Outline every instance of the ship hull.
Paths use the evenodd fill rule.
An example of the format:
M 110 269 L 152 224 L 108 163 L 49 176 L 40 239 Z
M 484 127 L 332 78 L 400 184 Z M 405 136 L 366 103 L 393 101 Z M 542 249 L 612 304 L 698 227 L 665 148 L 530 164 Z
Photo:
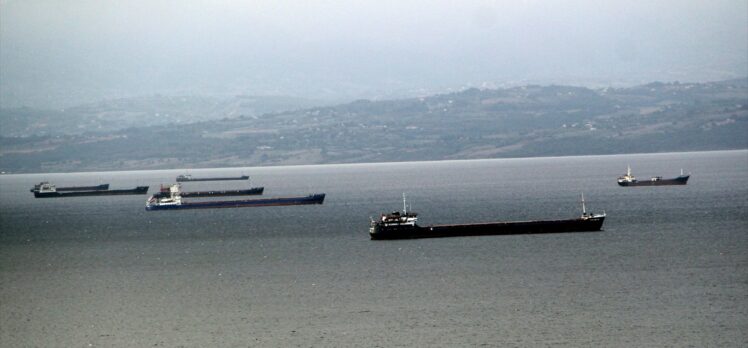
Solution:
M 109 184 L 101 184 L 103 185 L 89 186 L 85 186 L 63 187 L 57 187 L 55 191 L 95 191 L 108 190 L 109 186 Z M 39 190 L 39 185 L 36 185 L 34 188 L 30 189 L 30 192 L 34 192 Z
M 146 211 L 159 210 L 201 209 L 224 208 L 253 207 L 278 206 L 303 205 L 319 204 L 323 204 L 325 194 L 315 194 L 313 195 L 298 197 L 286 197 L 244 200 L 220 201 L 188 202 L 183 202 L 177 205 L 146 205 Z
M 109 190 L 85 191 L 57 192 L 39 192 L 35 191 L 33 195 L 37 198 L 54 198 L 69 197 L 92 196 L 126 195 L 131 195 L 146 194 L 148 190 L 149 186 L 139 186 L 133 189 Z
M 663 186 L 682 185 L 686 185 L 688 180 L 690 176 L 686 175 L 684 176 L 680 176 L 676 178 L 655 180 L 637 181 L 630 182 L 626 181 L 619 181 L 618 184 L 623 187 L 654 186 Z
M 226 190 L 204 191 L 182 192 L 180 194 L 181 197 L 208 197 L 231 196 L 258 195 L 262 195 L 264 191 L 264 187 L 256 187 L 251 189 L 241 190 Z M 167 197 L 171 194 L 168 192 L 160 192 L 154 195 L 156 198 Z
M 605 217 L 584 218 L 561 220 L 529 221 L 499 222 L 455 225 L 435 225 L 426 227 L 401 225 L 391 226 L 384 226 L 377 223 L 369 233 L 372 240 L 412 239 L 423 238 L 457 237 L 464 236 L 504 235 L 523 234 L 559 233 L 570 232 L 587 232 L 600 231 Z
M 175 180 L 178 182 L 186 182 L 207 181 L 221 181 L 242 180 L 248 180 L 250 176 L 241 176 L 239 177 L 223 177 L 201 178 L 181 178 L 179 177 Z

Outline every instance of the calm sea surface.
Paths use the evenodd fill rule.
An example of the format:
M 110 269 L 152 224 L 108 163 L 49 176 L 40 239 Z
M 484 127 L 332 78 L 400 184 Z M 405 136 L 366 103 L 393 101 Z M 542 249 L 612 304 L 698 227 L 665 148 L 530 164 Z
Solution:
M 263 185 L 267 197 L 325 192 L 327 196 L 324 205 L 306 206 L 145 212 L 146 195 L 34 199 L 28 188 L 45 179 L 60 186 L 110 183 L 111 189 L 150 185 L 150 193 L 188 171 L 180 170 L 17 175 L 0 176 L 0 345 L 9 347 L 168 346 L 204 347 L 209 346 L 572 346 L 748 347 L 748 151 L 716 152 L 463 161 L 188 170 L 195 176 L 250 174 L 251 181 L 185 183 L 184 190 L 244 188 Z M 575 217 L 580 214 L 579 195 L 584 191 L 588 209 L 608 213 L 603 232 L 431 239 L 396 241 L 369 241 L 368 217 L 401 208 L 403 191 L 422 225 L 430 224 Z M 641 180 L 657 175 L 674 178 L 682 169 L 693 174 L 687 186 L 622 188 L 615 181 L 629 166 Z

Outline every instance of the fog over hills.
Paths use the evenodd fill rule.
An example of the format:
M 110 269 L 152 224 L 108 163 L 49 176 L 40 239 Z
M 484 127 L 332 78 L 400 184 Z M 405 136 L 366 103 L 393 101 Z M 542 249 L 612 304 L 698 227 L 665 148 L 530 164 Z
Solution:
M 176 1 L 0 0 L 0 172 L 32 172 L 420 160 L 701 150 L 745 148 L 748 62 L 748 2 L 729 0 L 590 1 L 478 0 L 465 2 L 372 0 L 299 2 L 267 0 L 248 1 Z
M 9 108 L 59 109 L 107 100 L 149 96 L 196 96 L 224 99 L 237 95 L 285 96 L 336 103 L 358 99 L 379 100 L 423 96 L 458 91 L 472 87 L 510 87 L 531 84 L 552 84 L 603 87 L 635 86 L 653 81 L 705 82 L 748 76 L 748 2 L 727 0 L 595 1 L 514 1 L 480 0 L 457 3 L 449 1 L 317 1 L 309 4 L 283 1 L 127 1 L 119 2 L 79 1 L 1 0 L 0 5 L 0 107 Z

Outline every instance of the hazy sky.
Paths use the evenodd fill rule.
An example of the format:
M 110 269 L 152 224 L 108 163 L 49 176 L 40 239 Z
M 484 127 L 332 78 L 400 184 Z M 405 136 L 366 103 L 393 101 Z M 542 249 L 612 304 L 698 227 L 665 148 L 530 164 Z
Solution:
M 388 1 L 374 0 L 352 1 L 68 1 L 0 0 L 0 104 L 4 107 L 20 106 L 57 107 L 101 99 L 153 94 L 194 94 L 221 95 L 244 94 L 283 95 L 340 100 L 355 98 L 383 98 L 434 93 L 470 86 L 491 86 L 526 83 L 564 83 L 595 86 L 636 84 L 652 81 L 703 81 L 748 76 L 748 1 L 705 0 L 543 1 Z

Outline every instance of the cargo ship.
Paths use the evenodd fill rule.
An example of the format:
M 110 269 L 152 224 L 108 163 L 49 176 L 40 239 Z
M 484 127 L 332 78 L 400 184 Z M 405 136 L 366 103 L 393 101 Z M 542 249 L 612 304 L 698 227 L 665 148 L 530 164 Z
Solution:
M 244 175 L 237 177 L 218 177 L 196 178 L 188 174 L 186 175 L 181 175 L 177 176 L 176 181 L 179 182 L 183 182 L 206 181 L 218 181 L 239 180 L 248 180 L 249 176 Z
M 621 186 L 659 186 L 682 185 L 686 185 L 691 173 L 683 175 L 683 171 L 681 168 L 681 173 L 678 177 L 674 178 L 663 179 L 661 176 L 652 177 L 651 179 L 647 180 L 639 180 L 634 177 L 631 173 L 630 165 L 627 169 L 627 173 L 618 178 L 617 183 Z
M 403 213 L 396 211 L 389 214 L 382 214 L 379 220 L 371 220 L 369 233 L 372 240 L 383 240 L 452 237 L 521 234 L 559 233 L 566 232 L 583 232 L 600 231 L 606 216 L 605 213 L 599 214 L 587 213 L 583 197 L 582 201 L 582 215 L 577 218 L 556 220 L 505 221 L 462 224 L 434 225 L 422 227 L 417 224 L 417 213 L 408 212 L 404 196 L 403 201 Z
M 49 198 L 66 197 L 89 196 L 121 195 L 129 195 L 146 194 L 148 190 L 149 186 L 138 186 L 133 189 L 103 190 L 78 191 L 58 192 L 57 188 L 53 184 L 43 183 L 38 190 L 33 192 L 36 198 Z
M 66 191 L 93 191 L 106 190 L 109 188 L 109 184 L 100 184 L 102 185 L 90 186 L 83 186 L 61 187 L 56 187 L 57 192 Z M 31 192 L 39 191 L 42 185 L 50 183 L 48 182 L 41 182 L 35 185 L 30 191 Z
M 205 197 L 228 196 L 258 195 L 262 195 L 264 191 L 264 187 L 256 187 L 248 189 L 232 190 L 221 190 L 199 191 L 191 191 L 187 192 L 181 191 L 181 186 L 177 185 L 177 189 L 181 197 Z M 166 187 L 161 187 L 159 192 L 153 195 L 157 198 L 171 197 L 171 188 L 173 185 Z
M 304 205 L 317 204 L 323 204 L 325 196 L 324 193 L 293 197 L 281 197 L 245 200 L 215 201 L 207 201 L 191 202 L 183 201 L 179 189 L 172 186 L 171 195 L 168 197 L 157 197 L 154 195 L 149 198 L 146 203 L 146 211 L 160 210 L 197 209 L 220 208 L 255 207 L 272 206 Z

